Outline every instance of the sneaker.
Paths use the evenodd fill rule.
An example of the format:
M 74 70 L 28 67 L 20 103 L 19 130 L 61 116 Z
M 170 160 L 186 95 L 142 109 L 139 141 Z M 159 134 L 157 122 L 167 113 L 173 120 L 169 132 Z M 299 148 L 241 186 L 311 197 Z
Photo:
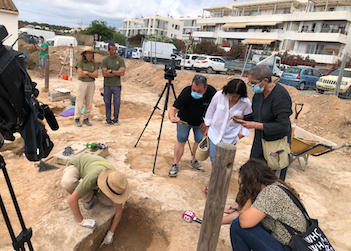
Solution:
M 93 125 L 89 122 L 88 118 L 87 118 L 83 120 L 82 123 L 88 126 L 92 126 Z
M 118 121 L 113 123 L 115 126 L 119 126 L 120 125 Z
M 177 176 L 178 168 L 179 168 L 178 164 L 173 164 L 169 172 L 169 176 L 171 177 L 175 177 Z
M 113 125 L 113 122 L 107 122 L 106 121 L 105 126 L 108 126 Z
M 193 168 L 200 171 L 204 172 L 204 169 L 197 160 L 193 162 L 192 160 L 191 163 L 192 168 Z
M 78 127 L 82 127 L 82 125 L 79 120 L 80 119 L 75 119 L 75 121 L 74 125 Z

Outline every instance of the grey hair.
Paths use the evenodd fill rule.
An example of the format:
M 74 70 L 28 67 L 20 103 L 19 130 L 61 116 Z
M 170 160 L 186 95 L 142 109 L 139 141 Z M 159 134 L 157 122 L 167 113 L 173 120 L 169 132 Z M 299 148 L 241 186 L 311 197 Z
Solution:
M 248 75 L 250 75 L 254 78 L 261 81 L 262 80 L 266 78 L 267 78 L 270 83 L 272 80 L 272 75 L 271 71 L 269 67 L 265 65 L 259 65 L 254 67 L 249 71 Z

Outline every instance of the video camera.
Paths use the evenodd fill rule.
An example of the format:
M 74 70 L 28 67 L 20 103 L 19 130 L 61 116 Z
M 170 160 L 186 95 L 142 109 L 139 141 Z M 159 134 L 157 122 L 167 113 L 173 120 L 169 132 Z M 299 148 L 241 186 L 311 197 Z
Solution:
M 176 56 L 173 54 L 171 56 L 170 62 L 166 65 L 165 66 L 165 70 L 164 68 L 165 73 L 164 78 L 168 80 L 174 80 L 174 79 L 176 76 L 176 72 L 175 67 L 176 65 L 175 60 Z
M 26 70 L 24 58 L 22 53 L 12 49 L 12 47 L 3 45 L 3 41 L 8 35 L 6 28 L 0 24 L 0 149 L 5 140 L 14 141 L 13 133 L 19 132 L 25 141 L 25 147 L 24 151 L 28 160 L 33 161 L 37 161 L 48 156 L 53 147 L 53 143 L 46 132 L 45 126 L 39 121 L 45 118 L 52 130 L 57 130 L 59 127 L 55 117 L 48 105 L 41 103 L 36 99 L 39 95 L 39 91 L 36 87 L 36 83 L 32 81 Z

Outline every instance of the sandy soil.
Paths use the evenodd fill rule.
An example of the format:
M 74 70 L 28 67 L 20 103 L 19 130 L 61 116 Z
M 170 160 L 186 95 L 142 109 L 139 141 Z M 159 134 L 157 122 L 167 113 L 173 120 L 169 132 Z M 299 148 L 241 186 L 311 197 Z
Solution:
M 175 125 L 171 124 L 166 115 L 163 126 L 154 174 L 152 172 L 164 100 L 160 102 L 142 136 L 136 147 L 134 147 L 166 83 L 163 70 L 155 67 L 151 64 L 134 60 L 127 60 L 126 76 L 122 78 L 122 102 L 120 116 L 120 126 L 104 127 L 104 104 L 100 94 L 103 86 L 103 79 L 100 71 L 97 81 L 91 120 L 93 126 L 78 128 L 73 125 L 73 117 L 57 117 L 60 128 L 57 132 L 48 128 L 48 132 L 55 145 L 51 156 L 78 141 L 107 143 L 110 147 L 110 153 L 106 158 L 114 164 L 116 168 L 126 173 L 132 189 L 131 197 L 125 205 L 125 210 L 111 246 L 105 246 L 100 250 L 196 250 L 200 227 L 197 223 L 187 224 L 181 218 L 183 210 L 192 210 L 202 219 L 206 199 L 204 191 L 209 181 L 211 170 L 210 159 L 201 163 L 205 169 L 204 173 L 190 169 L 190 152 L 187 147 L 180 163 L 180 170 L 177 178 L 168 178 L 168 172 L 173 160 L 173 148 L 176 141 L 176 132 Z M 319 219 L 320 225 L 334 246 L 335 250 L 351 250 L 351 232 L 347 229 L 351 221 L 348 216 L 351 200 L 348 195 L 351 187 L 351 149 L 343 149 L 317 157 L 310 156 L 306 170 L 302 172 L 296 160 L 288 169 L 287 182 L 293 185 L 300 194 L 307 209 L 311 216 Z M 52 216 L 61 213 L 67 215 L 67 221 L 75 224 L 67 205 L 68 194 L 61 188 L 60 183 L 64 166 L 55 164 L 51 158 L 48 163 L 58 165 L 59 169 L 39 173 L 35 163 L 30 162 L 21 154 L 23 141 L 17 134 L 16 142 L 7 142 L 1 150 L 7 164 L 7 169 L 27 227 L 33 227 L 33 243 L 37 243 L 34 250 L 55 250 L 47 247 L 59 246 L 63 242 L 60 225 Z M 351 125 L 351 103 L 343 101 L 333 96 L 314 95 L 313 97 L 302 94 L 292 87 L 286 87 L 294 102 L 301 102 L 305 104 L 297 124 L 304 129 L 339 145 L 350 143 Z M 61 66 L 59 62 L 63 60 L 67 50 L 65 47 L 50 49 L 50 90 L 60 87 L 70 89 L 75 97 L 77 79 L 74 73 L 73 81 L 67 81 L 57 78 Z M 242 139 L 238 144 L 232 178 L 227 201 L 228 206 L 234 203 L 237 190 L 237 169 L 248 160 L 253 137 Z M 0 180 L 0 192 L 16 233 L 21 230 L 2 174 Z M 55 102 L 49 101 L 46 93 L 40 92 L 39 100 L 49 105 L 56 115 L 72 105 L 68 100 Z M 194 74 L 180 72 L 173 82 L 177 96 L 185 86 L 190 84 Z M 0 217 L 0 249 L 8 249 L 12 244 L 2 216 Z M 230 250 L 229 226 L 222 226 L 217 250 Z M 211 75 L 207 81 L 218 90 L 234 76 Z M 44 87 L 44 80 L 38 78 L 39 70 L 29 70 L 32 80 L 37 82 L 40 90 Z M 101 208 L 97 207 L 90 212 L 93 217 Z M 51 245 L 39 244 L 41 238 Z M 103 55 L 97 55 L 96 60 L 100 63 Z M 168 107 L 172 105 L 174 98 L 170 97 Z M 45 222 L 46 228 L 37 228 Z M 65 66 L 64 71 L 68 74 L 68 66 Z M 249 89 L 249 98 L 254 94 Z M 85 250 L 82 246 L 76 250 Z M 65 230 L 69 232 L 69 224 Z M 190 143 L 194 142 L 190 136 Z M 46 234 L 53 233 L 45 238 Z M 35 57 L 36 52 L 30 56 Z

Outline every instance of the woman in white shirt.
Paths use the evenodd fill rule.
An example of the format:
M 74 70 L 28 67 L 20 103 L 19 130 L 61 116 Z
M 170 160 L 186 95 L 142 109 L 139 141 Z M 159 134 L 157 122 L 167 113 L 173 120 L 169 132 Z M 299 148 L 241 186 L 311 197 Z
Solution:
M 214 95 L 205 115 L 204 121 L 207 128 L 205 133 L 209 138 L 210 145 L 209 146 L 209 154 L 212 162 L 213 161 L 215 150 L 215 146 L 220 142 L 235 144 L 244 136 L 251 136 L 250 130 L 241 126 L 241 124 L 234 122 L 231 118 L 235 115 L 244 115 L 252 113 L 251 107 L 251 103 L 247 96 L 247 91 L 246 84 L 240 79 L 233 79 L 219 91 Z

